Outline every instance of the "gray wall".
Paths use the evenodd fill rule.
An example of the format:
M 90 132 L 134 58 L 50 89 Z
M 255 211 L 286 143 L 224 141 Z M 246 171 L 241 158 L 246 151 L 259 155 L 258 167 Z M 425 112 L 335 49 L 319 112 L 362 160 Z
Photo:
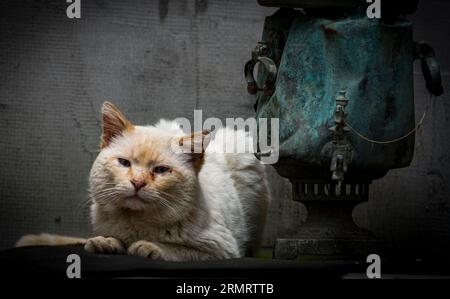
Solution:
M 140 124 L 153 123 L 160 118 L 192 117 L 194 108 L 203 109 L 204 117 L 248 117 L 253 115 L 253 97 L 246 93 L 242 72 L 243 66 L 261 35 L 264 18 L 275 10 L 261 7 L 254 1 L 165 1 L 82 1 L 82 19 L 72 20 L 65 17 L 66 1 L 31 1 L 2 1 L 0 16 L 0 103 L 1 154 L 0 195 L 0 248 L 9 247 L 23 233 L 46 232 L 82 235 L 89 233 L 89 218 L 87 206 L 87 175 L 98 150 L 100 127 L 99 107 L 106 98 L 118 104 L 133 121 Z M 392 171 L 384 178 L 374 183 L 369 203 L 359 206 L 354 213 L 356 222 L 375 231 L 379 236 L 414 250 L 434 248 L 444 252 L 450 244 L 450 147 L 448 130 L 450 119 L 449 95 L 433 99 L 424 125 L 417 134 L 416 155 L 410 168 Z M 414 18 L 416 40 L 426 39 L 434 46 L 441 63 L 445 88 L 450 91 L 449 77 L 450 61 L 448 56 L 450 27 L 450 2 L 434 0 L 422 3 Z M 293 236 L 305 215 L 303 207 L 291 200 L 290 184 L 268 169 L 274 198 L 271 206 L 265 244 L 271 244 L 277 235 Z M 417 64 L 415 75 L 416 110 L 418 119 L 429 99 Z

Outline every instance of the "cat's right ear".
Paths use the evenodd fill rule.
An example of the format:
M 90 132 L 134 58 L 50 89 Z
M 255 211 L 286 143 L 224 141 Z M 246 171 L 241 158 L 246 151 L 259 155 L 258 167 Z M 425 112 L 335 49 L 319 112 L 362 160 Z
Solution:
M 104 148 L 108 146 L 113 138 L 120 135 L 126 131 L 130 131 L 134 129 L 133 125 L 115 105 L 110 102 L 105 101 L 102 106 L 103 131 L 101 138 L 101 148 Z
M 179 137 L 178 142 L 179 149 L 185 154 L 189 155 L 189 162 L 191 162 L 198 171 L 203 163 L 203 159 L 206 147 L 207 147 L 211 139 L 211 132 L 204 130 L 199 132 L 194 132 L 189 135 Z

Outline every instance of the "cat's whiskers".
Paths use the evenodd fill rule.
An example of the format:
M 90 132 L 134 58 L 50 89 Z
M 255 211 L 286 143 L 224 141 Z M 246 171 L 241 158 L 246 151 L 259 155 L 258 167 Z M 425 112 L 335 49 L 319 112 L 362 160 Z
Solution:
M 162 206 L 170 211 L 169 212 L 174 215 L 173 216 L 177 217 L 180 215 L 179 214 L 178 210 L 174 207 L 172 205 L 169 200 L 166 199 L 163 195 L 167 197 L 172 198 L 173 197 L 169 194 L 158 190 L 151 189 L 153 190 L 146 190 L 146 195 L 147 195 L 153 199 L 152 201 L 156 200 L 156 202 Z
M 120 194 L 118 189 L 116 188 L 106 188 L 99 190 L 95 190 L 92 194 L 95 199 L 96 203 L 103 206 L 120 199 Z
M 88 205 L 92 203 L 92 200 L 89 196 L 88 198 L 80 202 L 78 206 L 77 205 L 77 209 L 81 209 L 81 210 L 87 207 Z
M 158 197 L 158 203 L 162 206 L 168 209 L 169 211 L 169 213 L 171 213 L 173 217 L 178 217 L 179 213 L 178 212 L 175 208 L 170 205 L 168 201 L 161 197 Z
M 97 204 L 101 206 L 106 206 L 117 202 L 126 198 L 124 194 L 127 190 L 125 187 L 115 183 L 103 183 L 102 186 L 103 188 L 99 190 L 93 190 L 91 193 Z M 148 204 L 158 204 L 165 209 L 166 209 L 170 216 L 178 218 L 180 216 L 180 212 L 170 201 L 174 199 L 174 195 L 164 191 L 160 190 L 151 189 L 147 189 L 143 191 L 143 196 L 138 197 L 145 203 Z M 87 203 L 91 200 L 90 199 L 85 202 Z

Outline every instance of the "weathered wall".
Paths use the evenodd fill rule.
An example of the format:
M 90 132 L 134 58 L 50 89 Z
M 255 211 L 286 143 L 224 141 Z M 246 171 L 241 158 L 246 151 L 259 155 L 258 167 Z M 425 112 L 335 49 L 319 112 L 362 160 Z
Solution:
M 100 129 L 99 107 L 106 98 L 118 104 L 131 119 L 138 123 L 153 123 L 160 118 L 193 117 L 193 109 L 203 109 L 203 117 L 248 117 L 253 115 L 253 97 L 246 93 L 242 69 L 262 31 L 264 17 L 275 10 L 261 7 L 254 1 L 172 1 L 168 0 L 152 1 L 82 1 L 82 19 L 70 20 L 65 16 L 66 1 L 2 1 L 0 16 L 0 152 L 2 156 L 0 180 L 0 248 L 10 247 L 21 234 L 33 232 L 47 232 L 82 235 L 90 232 L 87 204 L 87 174 L 98 149 Z M 427 119 L 417 135 L 416 154 L 411 167 L 390 172 L 387 177 L 374 183 L 370 202 L 357 208 L 355 218 L 358 223 L 372 229 L 380 236 L 413 249 L 428 248 L 447 249 L 450 242 L 450 142 L 447 136 L 450 119 L 450 105 L 447 93 L 441 98 L 432 100 Z M 441 63 L 445 88 L 450 91 L 449 77 L 450 61 L 448 57 L 450 26 L 450 3 L 435 0 L 423 2 L 414 18 L 417 40 L 426 39 L 434 46 Z M 269 168 L 274 199 L 271 207 L 265 242 L 271 244 L 276 235 L 293 235 L 305 213 L 301 205 L 290 200 L 290 184 Z M 415 73 L 417 118 L 429 100 L 418 66 Z

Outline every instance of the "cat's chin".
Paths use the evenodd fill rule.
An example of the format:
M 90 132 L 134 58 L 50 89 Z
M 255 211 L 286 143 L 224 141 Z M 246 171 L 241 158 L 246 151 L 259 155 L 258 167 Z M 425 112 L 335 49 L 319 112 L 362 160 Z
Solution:
M 144 200 L 141 198 L 137 196 L 129 196 L 131 197 L 124 198 L 121 203 L 121 207 L 126 209 L 140 211 L 148 208 L 148 203 Z

